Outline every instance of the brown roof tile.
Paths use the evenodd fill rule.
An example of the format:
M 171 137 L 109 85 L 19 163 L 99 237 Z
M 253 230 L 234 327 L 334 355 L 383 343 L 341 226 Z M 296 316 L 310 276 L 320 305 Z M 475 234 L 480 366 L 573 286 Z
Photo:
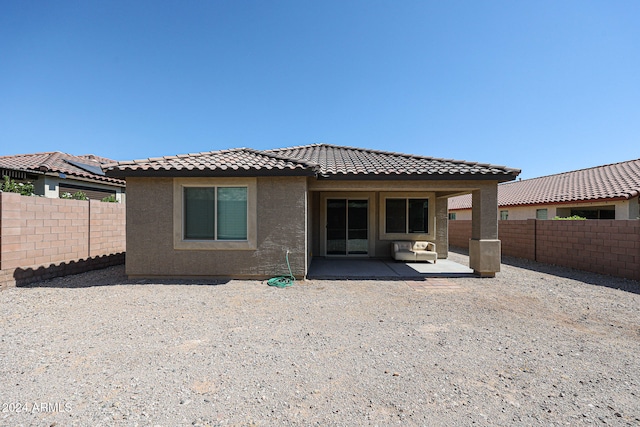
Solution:
M 244 148 L 113 163 L 104 167 L 111 176 L 198 174 L 204 175 L 245 174 L 281 174 L 318 175 L 324 178 L 360 178 L 416 177 L 420 179 L 439 178 L 444 179 L 459 178 L 513 180 L 520 170 L 499 166 L 405 154 L 323 144 L 309 145 L 262 151 Z
M 271 150 L 266 151 L 292 158 L 302 159 L 316 163 L 320 166 L 321 173 L 326 175 L 359 176 L 365 175 L 396 176 L 415 176 L 444 178 L 453 176 L 484 175 L 490 176 L 494 179 L 498 179 L 502 176 L 509 180 L 514 179 L 520 171 L 506 167 L 456 160 L 435 158 L 431 157 L 350 147 L 337 146 L 326 144 L 315 144 Z
M 627 199 L 637 196 L 640 192 L 640 159 L 606 165 L 520 181 L 502 184 L 498 188 L 498 206 L 511 206 L 564 203 L 608 199 Z M 465 195 L 449 199 L 449 209 L 471 209 L 471 195 Z
M 38 173 L 45 173 L 50 172 L 57 173 L 61 173 L 72 176 L 86 178 L 97 181 L 106 182 L 116 184 L 124 185 L 124 181 L 116 178 L 104 175 L 101 171 L 102 165 L 106 163 L 112 163 L 113 160 L 102 157 L 91 155 L 85 155 L 77 156 L 60 152 L 46 152 L 44 153 L 23 154 L 19 155 L 0 156 L 0 168 Z
M 317 166 L 305 161 L 284 158 L 275 154 L 246 148 L 240 148 L 226 150 L 170 156 L 129 161 L 123 161 L 103 166 L 109 175 L 116 176 L 145 175 L 155 175 L 159 172 L 174 175 L 180 174 L 201 175 L 275 174 L 279 173 L 289 175 L 313 175 Z

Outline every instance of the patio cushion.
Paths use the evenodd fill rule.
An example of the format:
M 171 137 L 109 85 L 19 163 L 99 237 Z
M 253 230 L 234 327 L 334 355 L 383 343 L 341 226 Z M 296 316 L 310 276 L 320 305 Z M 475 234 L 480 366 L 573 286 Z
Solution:
M 393 243 L 394 247 L 394 252 L 406 251 L 411 252 L 412 250 L 412 242 L 408 241 L 399 241 Z

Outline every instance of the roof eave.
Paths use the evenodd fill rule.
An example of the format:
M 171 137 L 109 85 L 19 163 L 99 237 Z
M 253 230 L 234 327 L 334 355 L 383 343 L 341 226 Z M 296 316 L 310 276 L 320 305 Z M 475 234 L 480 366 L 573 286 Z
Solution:
M 64 172 L 56 170 L 51 170 L 42 174 L 42 175 L 58 178 L 62 178 L 62 174 L 64 177 L 64 179 L 71 179 L 80 181 L 97 183 L 102 184 L 125 187 L 126 185 L 122 178 L 109 176 L 98 176 L 100 175 L 93 176 L 81 175 L 73 173 L 68 172 Z
M 123 178 L 115 177 L 102 176 L 101 178 L 95 178 L 88 176 L 77 175 L 68 173 L 60 172 L 52 172 L 54 171 L 43 174 L 46 176 L 49 176 L 57 178 L 61 178 L 61 175 L 64 175 L 64 180 L 70 180 L 86 182 L 94 183 L 104 185 L 119 187 L 126 187 L 126 183 Z
M 121 170 L 117 169 L 105 170 L 105 174 L 110 177 L 116 178 L 139 177 L 237 177 L 249 177 L 304 176 L 316 176 L 315 170 L 303 169 L 288 170 L 278 169 L 262 169 L 258 170 L 252 169 L 157 169 L 134 170 L 128 169 Z
M 599 203 L 603 203 L 621 201 L 628 200 L 636 196 L 627 197 L 629 196 L 627 195 L 623 196 L 611 197 L 596 198 L 584 199 L 579 199 L 559 201 L 530 202 L 526 203 L 499 204 L 500 207 L 526 207 L 548 205 L 573 205 L 578 204 Z
M 487 174 L 330 174 L 324 173 L 318 175 L 318 179 L 327 180 L 342 180 L 349 181 L 353 180 L 372 181 L 400 180 L 419 181 L 463 180 L 491 181 L 504 182 L 516 180 L 517 175 L 505 174 L 507 175 Z
M 19 172 L 27 174 L 38 175 L 45 175 L 45 172 L 42 171 L 25 168 L 19 168 L 7 166 L 0 166 L 0 170 L 13 171 Z

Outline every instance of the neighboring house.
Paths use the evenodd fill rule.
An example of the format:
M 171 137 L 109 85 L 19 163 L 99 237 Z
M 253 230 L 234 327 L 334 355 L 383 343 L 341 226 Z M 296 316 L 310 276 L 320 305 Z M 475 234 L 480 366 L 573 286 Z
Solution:
M 479 275 L 492 276 L 500 269 L 500 245 L 497 239 L 497 183 L 516 179 L 520 171 L 506 167 L 323 144 L 312 145 L 262 151 L 244 148 L 120 162 L 105 166 L 107 176 L 126 179 L 129 198 L 127 205 L 127 248 L 126 271 L 129 276 L 148 277 L 161 276 L 201 276 L 235 278 L 263 278 L 286 272 L 285 256 L 289 254 L 294 276 L 305 277 L 313 257 L 390 257 L 391 241 L 396 240 L 426 240 L 436 242 L 439 259 L 448 257 L 447 222 L 447 199 L 453 195 L 472 192 L 474 198 L 473 211 L 474 232 L 470 249 L 470 265 Z
M 113 160 L 92 155 L 76 156 L 59 152 L 41 153 L 0 156 L 0 178 L 7 176 L 17 181 L 33 183 L 36 195 L 52 198 L 58 198 L 64 193 L 75 193 L 82 190 L 90 199 L 102 199 L 109 196 L 115 196 L 118 201 L 124 201 L 126 182 L 122 179 L 106 176 L 102 169 L 102 165 L 115 162 Z
M 590 219 L 639 219 L 640 199 L 640 159 L 633 160 L 520 181 L 501 184 L 498 188 L 499 220 L 550 219 L 557 217 L 568 217 L 576 215 Z M 469 194 L 449 199 L 449 219 L 470 220 L 472 203 Z

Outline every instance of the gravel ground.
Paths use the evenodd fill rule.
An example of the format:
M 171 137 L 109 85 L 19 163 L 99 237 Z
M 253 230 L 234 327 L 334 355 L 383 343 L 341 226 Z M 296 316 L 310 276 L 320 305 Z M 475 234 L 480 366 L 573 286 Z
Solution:
M 286 289 L 270 288 L 264 282 L 236 281 L 215 285 L 199 282 L 132 282 L 125 279 L 123 266 L 42 282 L 28 288 L 13 288 L 0 292 L 0 425 L 68 426 L 343 425 L 640 425 L 640 283 L 509 259 L 495 279 L 461 278 L 420 282 L 390 281 L 305 281 Z M 463 254 L 451 254 L 454 261 L 467 262 Z

